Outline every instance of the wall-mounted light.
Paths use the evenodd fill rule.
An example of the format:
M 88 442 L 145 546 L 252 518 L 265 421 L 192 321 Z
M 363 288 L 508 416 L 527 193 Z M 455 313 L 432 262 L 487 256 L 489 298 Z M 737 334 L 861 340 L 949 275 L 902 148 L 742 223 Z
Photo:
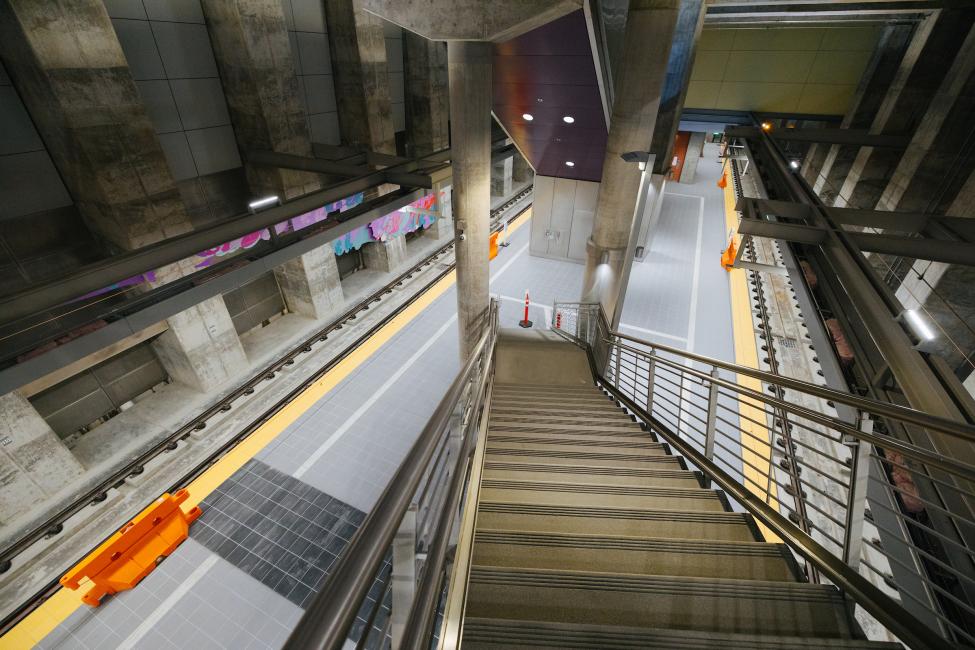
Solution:
M 645 161 L 641 161 L 638 163 L 638 167 L 640 171 L 644 171 L 646 169 L 646 165 L 647 163 Z
M 251 211 L 253 211 L 279 202 L 279 198 L 276 194 L 272 196 L 269 196 L 253 201 L 248 204 Z
M 797 160 L 791 160 L 789 164 L 791 168 L 795 170 L 799 169 L 800 165 L 799 161 Z
M 574 117 L 570 116 L 565 116 L 562 118 L 565 123 L 571 124 L 575 121 Z
M 526 121 L 531 121 L 535 118 L 529 113 L 523 113 L 522 118 Z
M 572 161 L 567 161 L 566 160 L 565 165 L 569 167 L 574 167 L 575 165 L 576 164 Z
M 909 309 L 904 312 L 906 318 L 915 334 L 922 340 L 929 341 L 935 339 L 935 333 L 917 310 L 913 309 Z
M 762 122 L 761 125 L 762 130 L 767 132 L 772 130 L 772 124 L 769 122 Z
M 608 264 L 609 260 L 609 252 L 607 251 L 603 251 L 600 256 L 599 264 L 603 265 L 604 264 Z

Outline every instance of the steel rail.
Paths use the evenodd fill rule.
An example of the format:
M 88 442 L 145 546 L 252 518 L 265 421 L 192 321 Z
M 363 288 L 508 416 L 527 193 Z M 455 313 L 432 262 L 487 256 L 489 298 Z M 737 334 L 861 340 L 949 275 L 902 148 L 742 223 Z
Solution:
M 236 399 L 252 393 L 255 386 L 274 377 L 276 373 L 300 355 L 311 351 L 313 345 L 348 324 L 398 286 L 454 247 L 452 240 L 438 249 L 398 276 L 254 375 L 251 379 L 205 410 L 196 418 L 164 438 L 66 506 L 8 546 L 0 552 L 0 576 L 9 569 L 14 558 L 35 543 L 50 536 L 51 530 L 60 533 L 64 522 L 85 507 L 99 503 L 107 491 L 124 483 L 126 478 L 140 474 L 144 465 L 158 456 L 172 450 L 172 446 L 195 431 L 205 428 L 207 420 L 221 412 Z M 323 367 L 295 388 L 174 482 L 166 491 L 173 492 L 189 484 L 271 418 L 306 388 L 332 369 L 346 356 L 359 347 L 377 331 L 415 302 L 437 282 L 454 270 L 456 264 L 451 264 L 422 287 L 417 292 L 326 363 Z M 0 638 L 61 587 L 55 578 L 0 621 Z M 492 219 L 523 200 L 532 190 L 526 189 L 492 211 Z M 531 206 L 527 206 L 504 221 L 510 222 L 521 216 Z

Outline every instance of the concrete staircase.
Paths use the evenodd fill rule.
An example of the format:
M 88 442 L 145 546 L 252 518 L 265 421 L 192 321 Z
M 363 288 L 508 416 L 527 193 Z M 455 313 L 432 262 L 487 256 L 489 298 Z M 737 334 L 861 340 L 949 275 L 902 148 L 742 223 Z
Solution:
M 538 383 L 537 365 L 527 361 L 532 382 L 519 383 L 520 373 L 509 348 L 499 344 L 499 370 L 494 385 L 462 639 L 464 648 L 749 648 L 901 648 L 898 644 L 866 642 L 839 592 L 831 587 L 800 582 L 795 562 L 785 545 L 765 543 L 749 515 L 732 512 L 722 492 L 704 488 L 700 474 L 687 470 L 683 460 L 638 425 L 590 382 L 580 381 L 579 372 L 555 373 L 558 383 Z M 564 343 L 558 353 L 568 358 L 582 350 Z

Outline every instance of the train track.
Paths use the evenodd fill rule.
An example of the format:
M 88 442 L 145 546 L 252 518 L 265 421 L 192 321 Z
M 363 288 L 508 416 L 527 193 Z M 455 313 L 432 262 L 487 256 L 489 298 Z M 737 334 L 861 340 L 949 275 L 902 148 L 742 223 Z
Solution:
M 94 487 L 86 491 L 42 523 L 0 552 L 0 575 L 11 569 L 13 559 L 38 542 L 63 532 L 65 521 L 85 508 L 105 500 L 109 490 L 123 485 L 128 478 L 142 474 L 146 464 L 162 454 L 173 451 L 194 432 L 204 429 L 211 418 L 231 410 L 235 401 L 253 394 L 260 383 L 274 379 L 282 369 L 295 363 L 298 358 L 313 351 L 315 346 L 326 341 L 329 335 L 349 325 L 401 285 L 454 249 L 452 240 L 435 251 L 324 327 L 308 337 L 195 418 L 158 442 Z M 409 298 L 348 345 L 321 367 L 170 485 L 167 491 L 171 493 L 187 486 L 284 408 L 309 386 L 329 372 L 344 358 L 361 346 L 380 329 L 418 300 L 423 294 L 455 268 L 453 262 L 421 287 Z M 60 588 L 55 578 L 34 595 L 0 621 L 0 637 L 5 634 Z M 504 224 L 517 218 L 529 208 L 530 203 L 509 218 L 505 213 L 526 199 L 533 192 L 530 185 L 491 212 L 492 231 L 500 230 Z

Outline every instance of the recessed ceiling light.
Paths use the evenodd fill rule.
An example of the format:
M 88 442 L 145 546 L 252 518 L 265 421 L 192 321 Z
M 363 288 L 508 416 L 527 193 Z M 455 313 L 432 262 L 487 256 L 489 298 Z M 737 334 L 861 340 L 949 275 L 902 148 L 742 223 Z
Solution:
M 789 164 L 792 169 L 799 169 L 800 165 L 799 161 L 795 160 L 791 160 Z
M 569 124 L 574 123 L 575 119 L 571 116 L 565 116 L 562 118 L 564 122 Z
M 542 98 L 538 98 L 536 100 L 538 103 L 542 103 L 544 100 Z
M 574 167 L 575 163 L 572 161 L 567 161 L 566 160 L 565 165 L 569 167 Z
M 527 121 L 531 121 L 535 118 L 529 113 L 524 113 L 522 116 L 523 119 Z

